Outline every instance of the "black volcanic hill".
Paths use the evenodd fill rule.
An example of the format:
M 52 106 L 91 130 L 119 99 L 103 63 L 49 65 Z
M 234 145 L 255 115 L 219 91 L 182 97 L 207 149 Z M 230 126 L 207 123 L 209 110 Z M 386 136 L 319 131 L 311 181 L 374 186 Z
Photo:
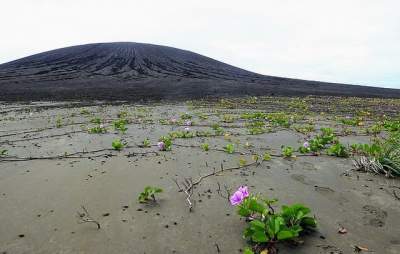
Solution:
M 300 80 L 260 75 L 215 60 L 195 53 L 170 47 L 138 43 L 120 42 L 118 43 L 100 43 L 69 47 L 45 52 L 0 65 L 0 100 L 57 100 L 98 99 L 121 100 L 158 99 L 186 99 L 206 97 L 238 96 L 249 95 L 331 95 L 385 97 L 400 97 L 400 90 L 378 88 Z

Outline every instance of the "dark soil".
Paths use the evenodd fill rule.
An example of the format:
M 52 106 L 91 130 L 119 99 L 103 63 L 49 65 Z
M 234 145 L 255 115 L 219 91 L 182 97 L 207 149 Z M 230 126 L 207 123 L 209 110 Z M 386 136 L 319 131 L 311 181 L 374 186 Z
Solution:
M 54 50 L 31 56 L 0 65 L 0 100 L 7 101 L 30 100 L 124 100 L 137 101 L 141 100 L 182 99 L 180 100 L 210 97 L 279 95 L 323 95 L 373 97 L 400 97 L 400 90 L 301 80 L 261 75 L 238 68 L 192 52 L 169 47 L 147 44 L 124 42 L 117 43 L 103 43 L 82 45 Z

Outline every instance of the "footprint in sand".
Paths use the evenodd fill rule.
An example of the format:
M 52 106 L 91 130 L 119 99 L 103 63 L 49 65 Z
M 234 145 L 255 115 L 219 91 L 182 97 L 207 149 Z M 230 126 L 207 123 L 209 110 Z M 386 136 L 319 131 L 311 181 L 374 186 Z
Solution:
M 335 191 L 328 187 L 324 187 L 315 185 L 314 188 L 316 189 L 314 190 L 321 194 L 327 196 L 325 195 L 330 195 L 334 193 Z
M 294 180 L 306 185 L 312 185 L 316 183 L 316 182 L 313 181 L 308 179 L 307 178 L 305 175 L 297 174 L 292 174 L 290 177 Z
M 385 224 L 386 219 L 387 215 L 387 212 L 377 207 L 369 205 L 365 205 L 364 207 L 363 205 L 363 211 L 364 215 L 363 217 L 364 225 L 370 225 L 376 227 L 383 227 Z
M 314 171 L 318 169 L 314 166 L 314 164 L 313 163 L 305 162 L 300 162 L 299 164 L 301 165 L 303 169 L 311 171 Z
M 343 252 L 338 248 L 334 246 L 330 245 L 319 245 L 317 246 L 321 248 L 321 249 L 319 253 L 320 254 L 343 254 Z
M 331 200 L 339 202 L 337 203 L 342 206 L 345 203 L 349 202 L 347 198 L 341 193 L 337 193 L 332 189 L 328 187 L 319 186 L 315 185 L 314 187 L 316 192 L 317 192 Z

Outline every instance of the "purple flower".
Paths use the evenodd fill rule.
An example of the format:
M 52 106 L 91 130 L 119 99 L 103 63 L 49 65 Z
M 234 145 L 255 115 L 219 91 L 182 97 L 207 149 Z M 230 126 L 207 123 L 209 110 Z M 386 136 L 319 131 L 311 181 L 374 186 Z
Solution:
M 185 121 L 185 123 L 186 126 L 191 126 L 192 124 L 193 123 L 189 120 Z
M 242 192 L 242 193 L 244 197 L 245 198 L 249 196 L 248 187 L 246 186 L 243 186 L 239 187 L 238 191 Z
M 165 150 L 165 143 L 161 141 L 157 143 L 158 149 L 161 151 Z
M 305 148 L 309 148 L 310 146 L 309 142 L 305 141 L 307 142 L 304 142 L 303 147 Z
M 245 198 L 249 196 L 248 189 L 248 187 L 246 186 L 240 186 L 237 191 L 230 197 L 230 203 L 235 206 L 241 204 Z

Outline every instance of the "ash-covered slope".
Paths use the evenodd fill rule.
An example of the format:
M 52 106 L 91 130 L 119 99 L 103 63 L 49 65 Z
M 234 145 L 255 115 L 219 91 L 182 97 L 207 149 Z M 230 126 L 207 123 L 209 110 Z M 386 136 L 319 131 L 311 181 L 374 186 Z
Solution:
M 120 42 L 118 43 L 100 43 L 69 47 L 45 52 L 0 65 L 0 100 L 33 100 L 97 99 L 137 100 L 142 99 L 185 99 L 212 96 L 218 97 L 225 96 L 256 95 L 306 95 L 310 94 L 329 95 L 400 97 L 400 90 L 346 85 L 299 80 L 260 75 L 212 59 L 195 53 L 170 47 L 138 43 Z

